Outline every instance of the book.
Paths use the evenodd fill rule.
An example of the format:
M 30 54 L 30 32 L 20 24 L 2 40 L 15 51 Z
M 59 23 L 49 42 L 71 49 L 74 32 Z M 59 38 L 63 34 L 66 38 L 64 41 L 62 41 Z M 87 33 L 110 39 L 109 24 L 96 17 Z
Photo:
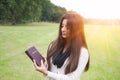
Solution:
M 28 55 L 27 56 L 32 60 L 32 63 L 34 59 L 35 60 L 37 65 L 40 66 L 41 65 L 41 61 L 42 59 L 44 64 L 45 60 L 44 58 L 36 48 L 36 47 L 33 46 L 31 47 L 24 52 Z

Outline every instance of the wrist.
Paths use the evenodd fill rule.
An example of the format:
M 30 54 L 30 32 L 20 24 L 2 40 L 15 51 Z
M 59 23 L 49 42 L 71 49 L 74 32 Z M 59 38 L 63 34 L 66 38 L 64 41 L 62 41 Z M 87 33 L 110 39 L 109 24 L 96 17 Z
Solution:
M 48 70 L 45 70 L 44 72 L 44 76 L 45 74 L 47 77 L 48 73 Z

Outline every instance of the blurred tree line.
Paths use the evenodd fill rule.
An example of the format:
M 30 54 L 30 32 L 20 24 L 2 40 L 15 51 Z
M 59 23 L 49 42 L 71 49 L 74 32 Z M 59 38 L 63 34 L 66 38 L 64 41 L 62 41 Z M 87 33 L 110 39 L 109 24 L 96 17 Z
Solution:
M 60 18 L 66 11 L 66 9 L 55 5 L 50 2 L 50 0 L 0 0 L 0 24 L 14 24 L 12 25 L 19 23 L 35 22 L 46 21 L 54 22 L 58 22 Z

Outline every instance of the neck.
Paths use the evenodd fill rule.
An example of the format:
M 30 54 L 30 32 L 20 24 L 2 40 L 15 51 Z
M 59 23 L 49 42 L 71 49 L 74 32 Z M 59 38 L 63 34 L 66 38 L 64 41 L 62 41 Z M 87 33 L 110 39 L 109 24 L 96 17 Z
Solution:
M 67 50 L 70 45 L 71 44 L 67 42 L 64 47 L 63 52 L 63 53 Z

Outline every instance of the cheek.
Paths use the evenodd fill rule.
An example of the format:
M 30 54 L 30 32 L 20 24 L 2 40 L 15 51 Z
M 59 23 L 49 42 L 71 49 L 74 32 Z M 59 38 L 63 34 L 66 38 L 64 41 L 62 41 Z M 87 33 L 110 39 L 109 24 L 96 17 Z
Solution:
M 70 31 L 68 29 L 67 34 L 67 36 L 70 36 Z

